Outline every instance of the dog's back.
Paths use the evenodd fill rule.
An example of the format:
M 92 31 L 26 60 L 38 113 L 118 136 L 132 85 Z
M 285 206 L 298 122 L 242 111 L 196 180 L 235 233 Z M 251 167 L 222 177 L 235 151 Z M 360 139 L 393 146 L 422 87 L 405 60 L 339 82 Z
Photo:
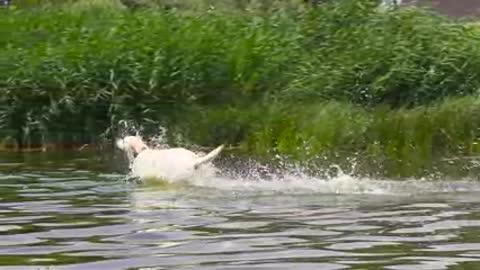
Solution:
M 148 149 L 141 152 L 135 159 L 132 168 L 132 174 L 143 179 L 148 178 L 158 178 L 170 181 L 175 181 L 183 179 L 190 178 L 200 166 L 213 160 L 220 153 L 224 146 L 220 146 L 206 155 L 201 157 L 200 157 L 191 151 L 183 148 L 175 148 L 158 150 L 156 149 Z

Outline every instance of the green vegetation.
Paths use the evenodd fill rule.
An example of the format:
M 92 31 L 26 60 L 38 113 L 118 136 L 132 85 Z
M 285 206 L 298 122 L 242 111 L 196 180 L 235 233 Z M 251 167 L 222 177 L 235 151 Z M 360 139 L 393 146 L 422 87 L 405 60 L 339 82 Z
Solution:
M 179 143 L 178 135 L 191 144 L 211 145 L 225 141 L 259 157 L 279 153 L 301 161 L 318 157 L 341 158 L 354 155 L 379 169 L 379 173 L 396 176 L 427 174 L 441 158 L 475 155 L 480 150 L 478 145 L 480 118 L 478 91 L 480 84 L 480 33 L 478 26 L 453 21 L 426 10 L 411 8 L 379 10 L 374 0 L 343 0 L 320 5 L 315 8 L 291 8 L 292 4 L 272 5 L 267 9 L 226 8 L 170 9 L 149 8 L 132 11 L 114 3 L 88 6 L 79 3 L 47 8 L 2 10 L 0 28 L 5 29 L 0 40 L 2 69 L 0 76 L 0 138 L 17 147 L 33 147 L 41 145 L 79 145 L 117 136 L 119 120 L 130 120 L 144 127 L 145 134 L 154 133 L 160 125 L 167 127 L 173 144 Z
M 288 8 L 292 9 L 302 8 L 301 4 L 310 3 L 311 4 L 324 2 L 332 0 L 224 0 L 220 1 L 214 0 L 184 0 L 180 1 L 176 0 L 20 0 L 22 1 L 14 0 L 13 5 L 18 8 L 45 8 L 62 6 L 68 9 L 82 9 L 86 7 L 106 8 L 128 8 L 133 10 L 149 8 L 170 9 L 194 11 L 199 11 L 211 9 L 232 10 L 232 9 L 241 10 L 253 10 L 262 12 L 278 8 Z

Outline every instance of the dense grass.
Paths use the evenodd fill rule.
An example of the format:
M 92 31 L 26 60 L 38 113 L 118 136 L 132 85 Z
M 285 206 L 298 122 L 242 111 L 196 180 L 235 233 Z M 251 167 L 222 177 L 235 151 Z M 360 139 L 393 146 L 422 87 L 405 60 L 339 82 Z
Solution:
M 452 21 L 425 10 L 416 9 L 378 10 L 373 0 L 353 1 L 345 0 L 323 5 L 313 9 L 293 9 L 280 6 L 264 12 L 241 9 L 209 9 L 203 12 L 167 11 L 160 9 L 144 9 L 133 12 L 123 8 L 105 8 L 93 7 L 2 10 L 0 28 L 5 29 L 0 40 L 2 68 L 0 75 L 0 137 L 21 147 L 45 144 L 76 145 L 116 137 L 120 120 L 130 120 L 144 127 L 144 133 L 152 133 L 160 126 L 168 126 L 173 143 L 178 143 L 178 133 L 187 141 L 204 145 L 227 142 L 259 155 L 272 152 L 286 154 L 296 159 L 307 160 L 315 156 L 343 156 L 354 153 L 382 166 L 391 175 L 421 174 L 433 166 L 434 157 L 476 154 L 478 113 L 476 96 L 480 85 L 480 34 L 477 26 Z
M 282 104 L 266 106 L 261 108 L 251 106 L 239 108 L 217 108 L 197 114 L 189 114 L 188 121 L 178 125 L 176 131 L 194 141 L 212 144 L 217 141 L 226 140 L 233 142 L 242 141 L 241 149 L 250 154 L 268 159 L 275 155 L 291 160 L 319 165 L 340 164 L 348 168 L 354 160 L 357 164 L 356 172 L 369 175 L 398 177 L 431 175 L 431 173 L 465 175 L 473 172 L 472 166 L 463 167 L 470 163 L 472 158 L 480 153 L 480 101 L 479 97 L 469 97 L 449 99 L 426 106 L 411 108 L 392 109 L 385 106 L 377 106 L 373 108 L 365 108 L 343 102 L 331 102 L 308 104 L 294 107 Z

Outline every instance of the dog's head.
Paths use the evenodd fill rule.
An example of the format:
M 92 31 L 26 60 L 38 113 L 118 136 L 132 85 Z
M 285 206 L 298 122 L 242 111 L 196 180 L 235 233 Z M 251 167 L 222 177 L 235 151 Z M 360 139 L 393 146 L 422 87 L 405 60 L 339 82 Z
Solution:
M 116 142 L 117 147 L 122 150 L 126 152 L 129 158 L 129 159 L 133 159 L 136 155 L 149 148 L 148 147 L 139 136 L 127 136 L 122 139 L 118 139 Z

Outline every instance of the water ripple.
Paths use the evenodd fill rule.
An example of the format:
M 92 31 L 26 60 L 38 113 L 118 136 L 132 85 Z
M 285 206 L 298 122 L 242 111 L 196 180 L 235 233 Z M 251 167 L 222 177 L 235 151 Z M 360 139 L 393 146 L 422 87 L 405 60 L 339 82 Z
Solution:
M 360 179 L 344 176 L 332 180 L 291 177 L 270 180 L 220 177 L 177 185 L 138 185 L 126 182 L 123 175 L 112 172 L 111 168 L 99 171 L 85 169 L 84 163 L 89 159 L 76 159 L 57 166 L 53 163 L 39 167 L 11 161 L 7 172 L 0 172 L 0 270 L 131 269 L 236 269 L 323 269 L 327 270 L 348 269 L 392 269 L 396 270 L 421 269 L 480 269 L 480 184 L 467 181 L 447 182 L 410 181 L 402 182 L 383 180 Z

